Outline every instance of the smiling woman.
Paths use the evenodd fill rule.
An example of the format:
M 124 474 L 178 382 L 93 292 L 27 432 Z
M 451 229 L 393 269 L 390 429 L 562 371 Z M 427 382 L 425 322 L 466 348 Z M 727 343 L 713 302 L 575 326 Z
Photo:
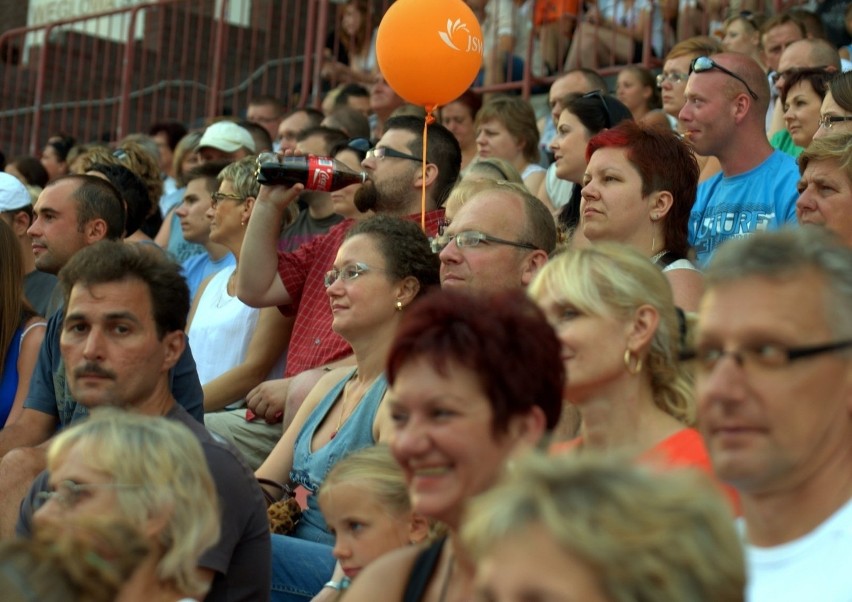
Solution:
M 346 600 L 419 600 L 424 592 L 441 592 L 441 600 L 471 599 L 472 567 L 458 557 L 458 530 L 467 501 L 494 485 L 511 455 L 536 445 L 544 434 L 555 427 L 561 412 L 560 394 L 564 375 L 554 334 L 541 313 L 521 292 L 502 293 L 487 299 L 443 291 L 419 302 L 404 320 L 388 357 L 388 379 L 392 386 L 390 409 L 394 432 L 390 449 L 405 474 L 413 510 L 447 525 L 449 535 L 425 550 L 405 548 L 387 555 L 368 567 L 348 592 Z

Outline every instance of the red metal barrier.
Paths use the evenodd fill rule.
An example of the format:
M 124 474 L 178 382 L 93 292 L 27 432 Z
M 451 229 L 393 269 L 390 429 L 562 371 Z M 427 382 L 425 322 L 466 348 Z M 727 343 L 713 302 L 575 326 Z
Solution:
M 145 132 L 153 122 L 176 119 L 195 127 L 202 126 L 207 118 L 222 114 L 243 115 L 251 98 L 263 94 L 278 96 L 289 106 L 305 102 L 312 76 L 302 69 L 309 46 L 318 37 L 311 32 L 318 6 L 329 0 L 258 0 L 238 3 L 225 0 L 217 7 L 215 0 L 163 0 L 105 13 L 9 31 L 0 36 L 0 47 L 15 49 L 0 64 L 0 146 L 7 156 L 38 153 L 49 135 L 61 132 L 74 136 L 78 141 L 113 140 L 132 132 Z
M 343 6 L 339 0 L 255 0 L 251 1 L 217 0 L 161 0 L 110 12 L 8 31 L 0 37 L 0 99 L 0 147 L 6 155 L 37 154 L 49 136 L 60 132 L 72 135 L 79 141 L 112 140 L 132 132 L 144 132 L 155 121 L 179 120 L 193 127 L 203 126 L 206 119 L 222 114 L 243 115 L 252 97 L 269 94 L 282 99 L 287 107 L 319 105 L 324 92 L 332 82 L 323 82 L 320 75 L 327 37 L 339 21 Z M 526 63 L 523 80 L 478 89 L 484 91 L 518 90 L 527 98 L 536 85 L 547 85 L 555 77 L 532 73 L 530 66 L 534 43 L 532 36 L 526 47 L 516 49 Z M 650 28 L 646 28 L 642 63 L 649 67 L 659 64 L 650 54 Z M 371 8 L 382 15 L 393 0 L 374 0 Z M 615 73 L 622 65 L 613 64 L 600 67 L 603 73 Z M 795 4 L 802 0 L 771 0 L 775 4 Z M 334 50 L 340 40 L 332 35 L 331 45 Z M 755 0 L 759 6 L 770 0 Z

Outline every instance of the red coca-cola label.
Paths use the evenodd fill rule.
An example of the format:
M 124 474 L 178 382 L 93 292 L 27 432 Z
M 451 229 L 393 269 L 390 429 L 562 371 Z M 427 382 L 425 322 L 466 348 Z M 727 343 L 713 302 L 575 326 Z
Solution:
M 306 184 L 307 189 L 324 192 L 330 191 L 332 186 L 334 167 L 333 162 L 330 158 L 324 157 L 320 157 L 313 155 L 309 155 L 308 160 L 308 178 Z

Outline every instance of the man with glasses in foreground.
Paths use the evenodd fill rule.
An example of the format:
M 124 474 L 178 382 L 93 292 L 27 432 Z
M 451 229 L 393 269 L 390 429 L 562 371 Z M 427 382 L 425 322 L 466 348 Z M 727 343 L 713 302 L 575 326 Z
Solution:
M 283 420 L 285 429 L 307 393 L 324 373 L 324 368 L 351 363 L 351 349 L 344 339 L 331 330 L 332 319 L 323 282 L 346 232 L 354 222 L 348 219 L 291 253 L 277 253 L 278 224 L 285 209 L 296 200 L 302 185 L 291 188 L 280 186 L 262 186 L 249 222 L 241 260 L 252 269 L 238 271 L 237 294 L 243 302 L 254 307 L 277 306 L 287 315 L 295 315 L 284 380 L 266 382 L 248 404 L 255 414 L 269 421 Z M 428 125 L 425 179 L 422 166 L 423 118 L 407 116 L 388 119 L 384 135 L 362 164 L 369 177 L 354 198 L 359 211 L 402 217 L 421 221 L 421 187 L 425 183 L 426 233 L 434 236 L 443 217 L 442 204 L 458 177 L 461 163 L 461 149 L 450 131 L 438 124 Z
M 743 516 L 741 524 L 748 567 L 748 602 L 776 602 L 780 600 L 815 600 L 837 602 L 852 600 L 852 573 L 848 570 L 852 551 L 852 251 L 824 229 L 806 226 L 801 229 L 759 234 L 725 244 L 714 258 L 705 276 L 705 294 L 700 308 L 694 356 L 698 421 L 717 476 L 737 489 L 741 497 Z
M 768 83 L 760 66 L 748 56 L 734 52 L 696 58 L 692 62 L 686 89 L 686 102 L 679 114 L 685 136 L 698 155 L 716 156 L 722 168 L 721 172 L 699 184 L 695 203 L 690 214 L 689 243 L 695 248 L 698 265 L 706 265 L 717 246 L 727 239 L 740 237 L 756 231 L 776 229 L 786 223 L 795 223 L 796 183 L 798 179 L 798 170 L 794 159 L 781 151 L 773 150 L 766 136 L 764 122 L 769 96 Z
M 544 204 L 519 185 L 502 182 L 493 182 L 473 196 L 459 208 L 451 223 L 433 242 L 433 250 L 439 253 L 441 286 L 446 289 L 452 288 L 489 294 L 511 289 L 524 289 L 535 274 L 547 261 L 556 244 L 556 229 L 554 220 Z

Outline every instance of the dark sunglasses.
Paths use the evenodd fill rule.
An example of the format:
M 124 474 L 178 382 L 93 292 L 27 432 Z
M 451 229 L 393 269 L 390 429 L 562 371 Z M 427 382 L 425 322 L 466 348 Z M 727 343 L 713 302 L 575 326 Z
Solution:
M 742 83 L 746 88 L 753 99 L 758 101 L 758 96 L 744 79 L 735 73 L 717 63 L 709 57 L 705 56 L 695 58 L 691 63 L 689 70 L 689 74 L 706 72 L 711 70 L 716 69 L 734 78 Z
M 598 89 L 582 95 L 582 98 L 596 98 L 600 101 L 605 113 L 606 120 L 605 125 L 606 129 L 613 127 L 613 118 L 606 101 L 606 96 Z
M 373 147 L 369 139 L 363 138 L 354 138 L 349 141 L 347 145 L 350 148 L 363 154 L 365 154 Z

